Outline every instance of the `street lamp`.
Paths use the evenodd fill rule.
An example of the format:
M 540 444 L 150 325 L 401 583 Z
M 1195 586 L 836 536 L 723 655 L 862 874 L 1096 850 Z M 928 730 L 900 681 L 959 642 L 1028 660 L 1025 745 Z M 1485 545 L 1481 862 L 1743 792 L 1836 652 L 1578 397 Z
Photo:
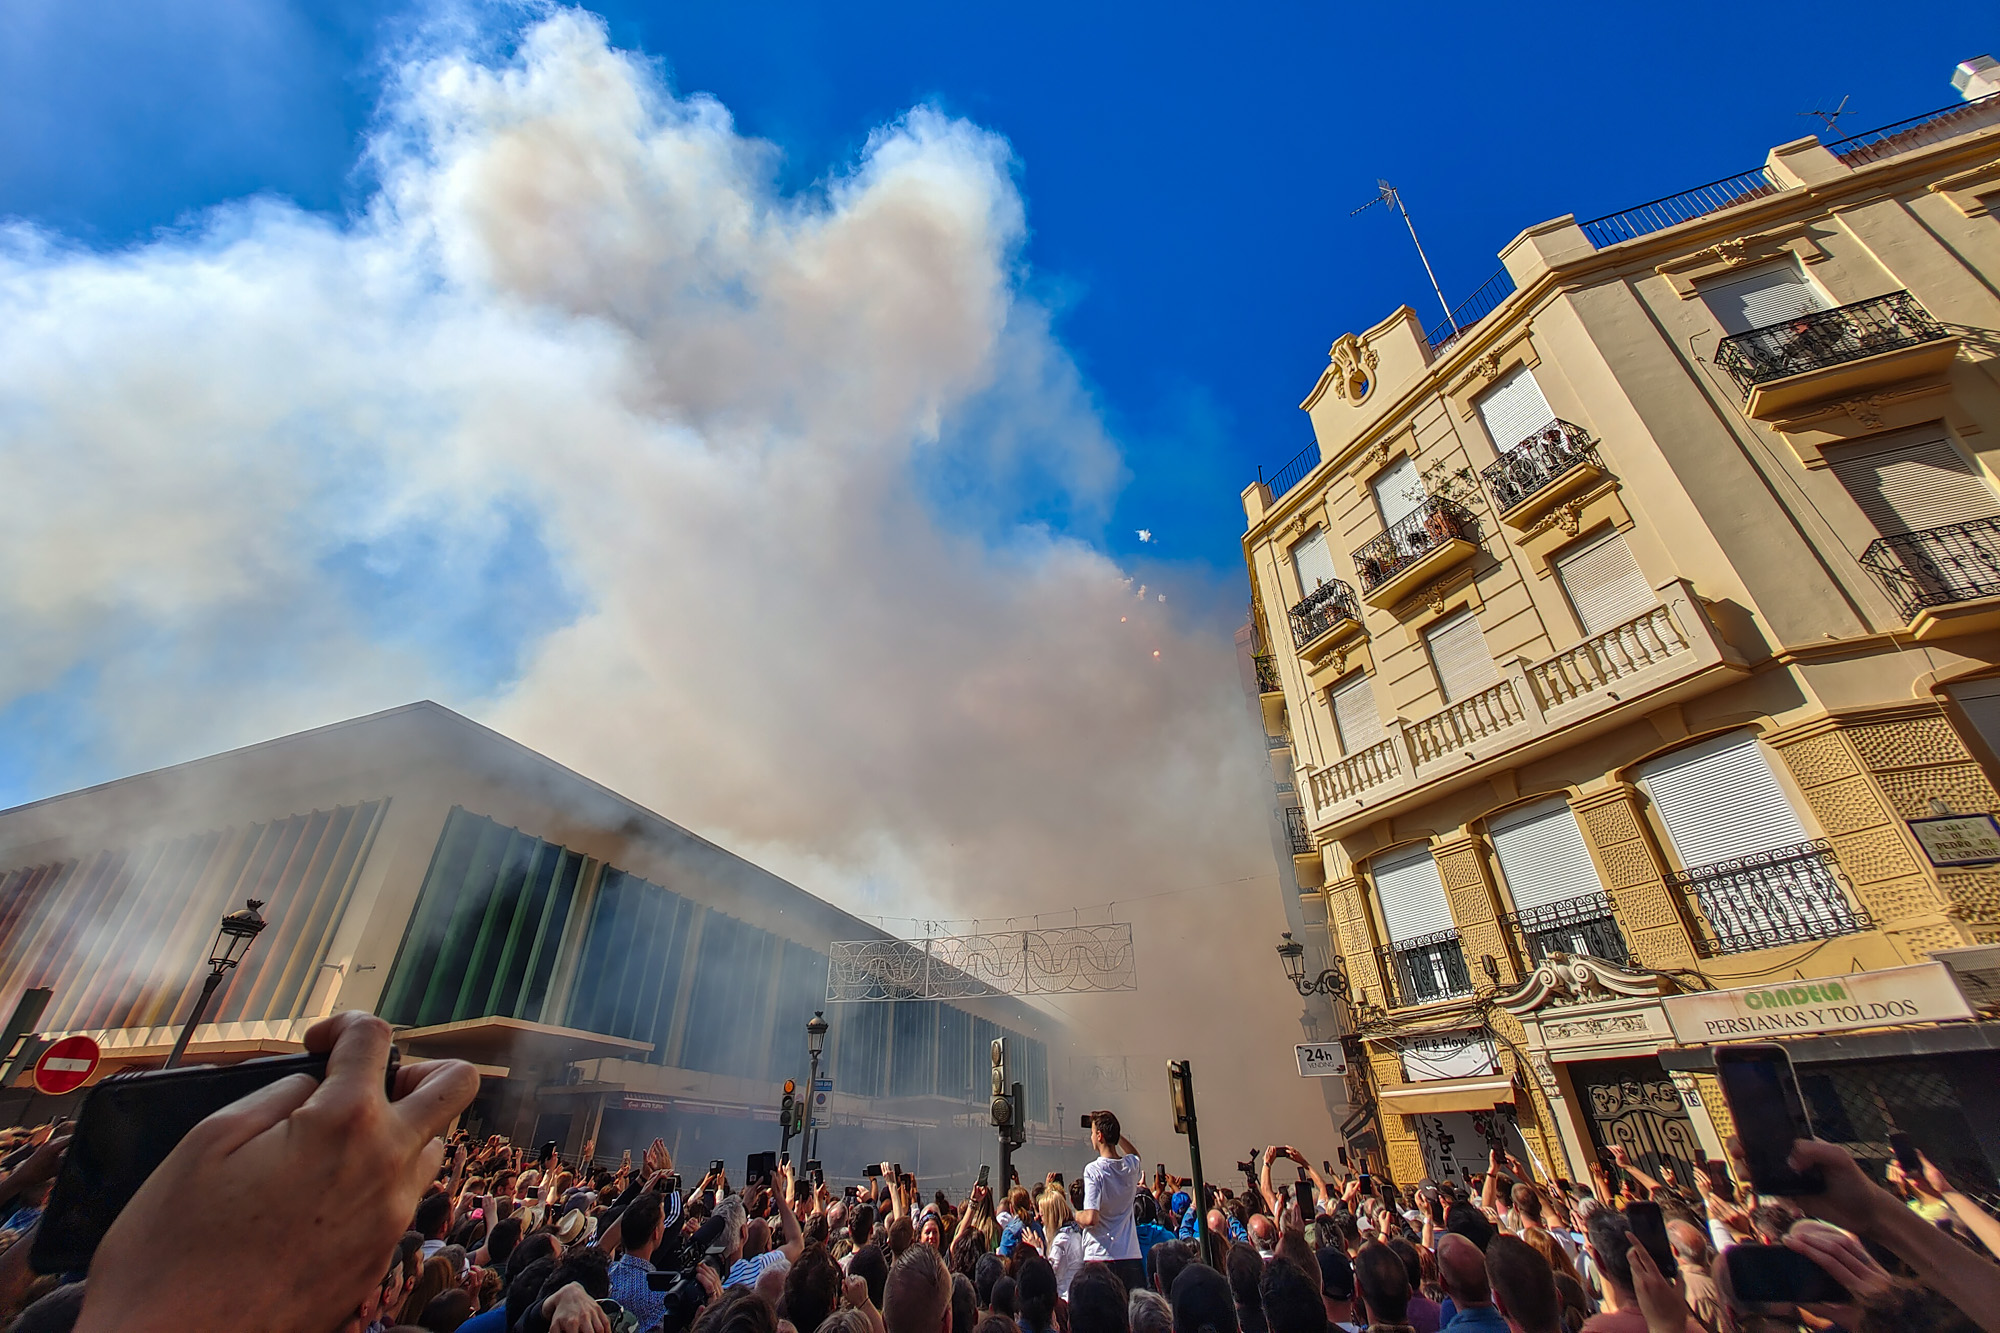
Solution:
M 1320 994 L 1349 998 L 1349 982 L 1341 959 L 1335 956 L 1331 966 L 1309 981 L 1305 978 L 1304 946 L 1293 939 L 1290 931 L 1283 933 L 1283 942 L 1277 948 L 1289 979 L 1302 997 Z
M 810 1070 L 803 1142 L 807 1158 L 818 1160 L 814 1107 L 818 1092 L 817 1072 L 829 1026 L 823 1016 L 823 1011 L 817 1011 L 806 1026 Z
M 1055 1108 L 1055 1126 L 1060 1141 L 1064 1116 L 1064 1106 L 1059 1100 Z
M 242 962 L 251 944 L 268 924 L 258 911 L 265 904 L 257 900 L 247 900 L 247 908 L 226 914 L 222 919 L 208 958 L 210 970 L 192 1011 L 163 1068 L 170 1069 L 179 1065 L 196 1027 L 201 1021 L 214 994 L 228 974 Z

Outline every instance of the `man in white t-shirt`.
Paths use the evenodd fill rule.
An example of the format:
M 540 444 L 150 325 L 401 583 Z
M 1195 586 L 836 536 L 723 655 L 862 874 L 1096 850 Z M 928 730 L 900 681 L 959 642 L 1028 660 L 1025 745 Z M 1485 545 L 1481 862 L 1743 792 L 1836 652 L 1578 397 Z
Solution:
M 1123 1136 L 1116 1116 L 1111 1111 L 1088 1112 L 1086 1119 L 1091 1127 L 1092 1143 L 1098 1154 L 1085 1168 L 1083 1207 L 1074 1214 L 1077 1225 L 1084 1231 L 1083 1260 L 1105 1262 L 1130 1291 L 1146 1286 L 1144 1259 L 1139 1250 L 1134 1213 L 1135 1198 L 1143 1183 L 1143 1166 L 1134 1146 Z

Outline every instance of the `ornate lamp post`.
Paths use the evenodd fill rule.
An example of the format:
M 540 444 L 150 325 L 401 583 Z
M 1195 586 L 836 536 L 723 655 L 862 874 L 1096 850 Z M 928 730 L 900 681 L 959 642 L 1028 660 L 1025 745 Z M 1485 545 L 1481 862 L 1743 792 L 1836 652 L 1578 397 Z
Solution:
M 1302 997 L 1316 994 L 1350 998 L 1349 985 L 1342 960 L 1335 956 L 1332 965 L 1310 981 L 1305 978 L 1304 946 L 1293 939 L 1290 931 L 1283 933 L 1283 942 L 1277 948 L 1288 977 Z
M 818 1159 L 814 1118 L 814 1108 L 818 1092 L 817 1073 L 829 1024 L 824 1020 L 823 1011 L 816 1011 L 813 1017 L 806 1025 L 810 1070 L 803 1143 L 807 1157 L 814 1160 Z
M 210 971 L 183 1029 L 163 1067 L 169 1069 L 179 1065 L 196 1027 L 204 1016 L 213 996 L 228 974 L 240 964 L 254 940 L 268 924 L 259 912 L 264 902 L 247 899 L 247 908 L 226 914 L 222 919 L 208 959 Z
M 1055 1126 L 1057 1133 L 1059 1142 L 1061 1141 L 1062 1129 L 1062 1125 L 1064 1117 L 1064 1108 L 1063 1104 L 1059 1100 L 1055 1107 Z

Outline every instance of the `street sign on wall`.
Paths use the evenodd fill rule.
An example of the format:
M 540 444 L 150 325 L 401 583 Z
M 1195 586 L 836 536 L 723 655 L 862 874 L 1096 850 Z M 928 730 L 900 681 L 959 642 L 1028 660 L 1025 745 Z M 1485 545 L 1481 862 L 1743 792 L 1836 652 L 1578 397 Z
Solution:
M 46 1095 L 61 1095 L 79 1088 L 95 1071 L 102 1056 L 99 1044 L 91 1037 L 78 1035 L 64 1038 L 52 1044 L 39 1058 L 34 1068 L 34 1084 L 37 1090 Z

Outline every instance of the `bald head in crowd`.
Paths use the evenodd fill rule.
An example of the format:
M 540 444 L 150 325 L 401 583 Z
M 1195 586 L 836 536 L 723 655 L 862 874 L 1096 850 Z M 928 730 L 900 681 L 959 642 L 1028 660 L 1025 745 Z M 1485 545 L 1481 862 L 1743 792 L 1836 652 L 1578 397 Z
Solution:
M 891 1268 L 885 1285 L 883 1316 L 886 1333 L 952 1333 L 951 1313 L 952 1283 L 950 1272 L 936 1250 L 926 1245 L 913 1245 L 899 1256 Z

